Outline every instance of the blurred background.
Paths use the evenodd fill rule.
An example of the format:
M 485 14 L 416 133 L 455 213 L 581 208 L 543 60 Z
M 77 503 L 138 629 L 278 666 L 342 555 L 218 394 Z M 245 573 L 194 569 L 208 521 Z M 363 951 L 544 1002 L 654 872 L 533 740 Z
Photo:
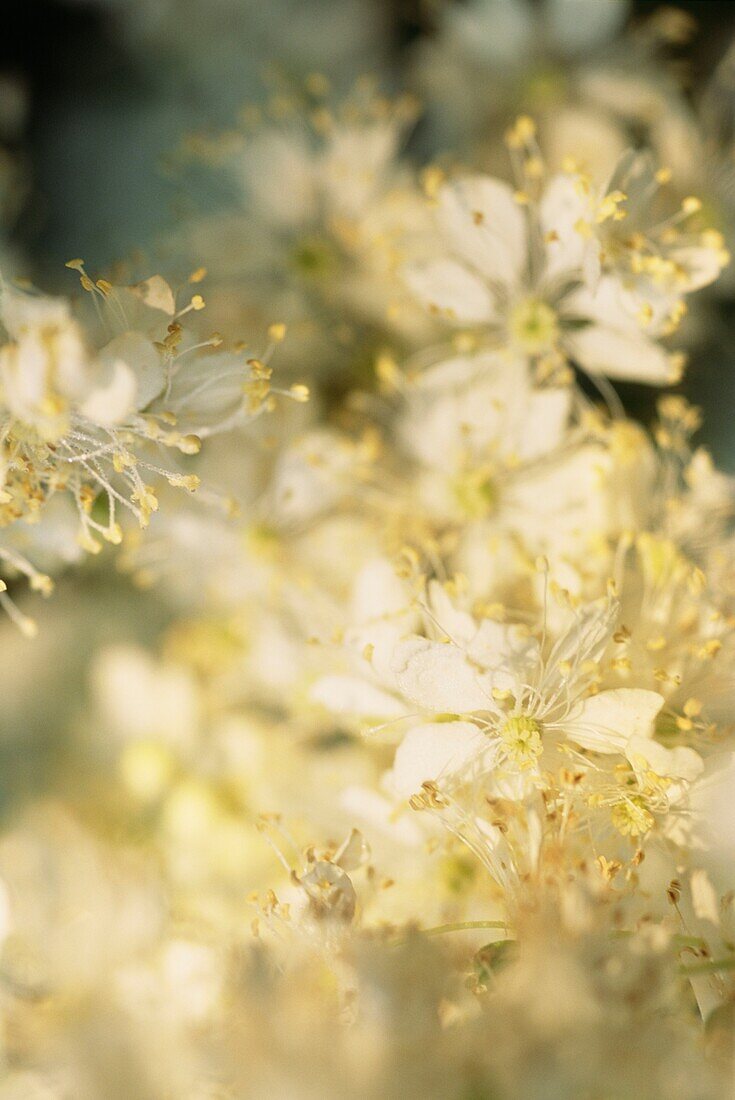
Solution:
M 704 161 L 715 184 L 721 222 L 729 223 L 735 206 L 735 60 L 730 54 L 735 27 L 735 5 L 729 0 L 692 0 L 667 6 L 646 0 L 605 0 L 578 11 L 570 0 L 565 40 L 530 32 L 522 23 L 545 18 L 539 0 L 225 0 L 29 0 L 5 5 L 0 52 L 0 129 L 7 264 L 51 290 L 63 284 L 60 276 L 65 260 L 80 254 L 98 271 L 142 248 L 144 254 L 185 215 L 209 212 L 227 199 L 219 180 L 199 180 L 178 154 L 192 135 L 220 133 L 235 125 L 244 105 L 262 103 L 271 92 L 274 75 L 295 83 L 316 72 L 327 74 L 336 92 L 347 91 L 357 72 L 375 73 L 386 92 L 414 90 L 429 107 L 409 137 L 408 154 L 421 164 L 443 151 L 443 122 L 456 135 L 458 112 L 480 138 L 486 124 L 488 136 L 506 110 L 539 110 L 557 95 L 563 101 L 581 68 L 596 64 L 647 67 L 673 117 L 695 123 L 704 143 Z M 720 464 L 735 470 L 732 412 L 735 401 L 735 338 L 732 325 L 732 273 L 717 289 L 691 343 L 691 366 L 682 390 L 705 410 L 705 439 Z M 623 387 L 623 398 L 641 416 L 652 410 L 652 395 Z M 701 161 L 702 151 L 681 141 L 680 158 Z M 457 83 L 457 73 L 473 83 L 470 96 Z M 600 13 L 596 26 L 586 26 L 590 9 Z

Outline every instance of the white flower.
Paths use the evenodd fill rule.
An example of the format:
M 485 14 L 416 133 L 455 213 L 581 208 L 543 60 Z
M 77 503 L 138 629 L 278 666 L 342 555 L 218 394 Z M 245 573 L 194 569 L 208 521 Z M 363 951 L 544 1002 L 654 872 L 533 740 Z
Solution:
M 664 350 L 655 338 L 679 317 L 681 295 L 712 280 L 724 262 L 722 242 L 704 234 L 696 245 L 685 239 L 656 252 L 657 241 L 640 228 L 627 240 L 607 230 L 625 215 L 626 193 L 617 189 L 592 200 L 584 191 L 585 181 L 562 175 L 551 178 L 536 202 L 529 193 L 517 194 L 504 182 L 485 176 L 469 176 L 441 186 L 437 198 L 437 215 L 448 253 L 430 261 L 406 266 L 406 282 L 429 310 L 457 325 L 483 327 L 490 338 L 540 364 L 546 372 L 570 360 L 592 374 L 663 384 L 677 377 L 679 361 Z M 612 179 L 632 182 L 633 167 L 627 159 Z M 531 120 L 519 120 L 519 142 L 533 139 Z M 586 246 L 601 225 L 606 232 L 594 253 Z M 611 244 L 619 240 L 626 262 L 623 266 Z M 638 289 L 638 296 L 629 292 L 628 282 Z M 645 330 L 653 320 L 652 336 Z
M 343 673 L 328 674 L 319 678 L 311 689 L 311 699 L 339 714 L 391 720 L 399 719 L 410 712 L 396 690 L 396 680 L 392 669 L 394 649 L 400 638 L 416 625 L 417 619 L 406 590 L 388 561 L 374 558 L 365 564 L 357 575 L 353 592 L 350 620 L 353 624 L 344 633 L 345 652 L 349 659 L 349 669 Z
M 180 310 L 166 281 L 157 275 L 133 287 L 117 288 L 105 280 L 91 281 L 80 259 L 66 265 L 80 272 L 81 285 L 97 306 L 97 320 L 82 326 L 65 301 L 3 288 L 0 303 L 0 319 L 8 336 L 0 351 L 0 526 L 42 519 L 44 505 L 59 491 L 69 495 L 78 513 L 80 546 L 93 554 L 102 548 L 97 536 L 116 545 L 122 540 L 119 510 L 129 511 L 143 528 L 159 506 L 154 481 L 195 491 L 199 482 L 197 475 L 161 466 L 155 451 L 165 448 L 189 455 L 198 453 L 202 435 L 234 426 L 273 404 L 268 359 L 281 335 L 279 325 L 262 361 L 210 350 L 222 342 L 218 335 L 198 343 L 181 325 L 181 318 L 205 305 L 198 293 Z M 49 591 L 51 582 L 37 573 L 31 563 L 7 545 L 0 547 L 0 561 L 30 577 L 32 585 Z M 0 601 L 26 632 L 33 632 L 33 623 L 15 610 L 2 590 Z M 292 387 L 290 394 L 300 401 L 309 395 L 305 387 Z
M 478 624 L 469 615 L 448 614 L 447 600 L 442 596 L 437 620 L 450 638 L 440 642 L 415 635 L 395 646 L 393 664 L 397 685 L 406 698 L 425 713 L 446 713 L 462 716 L 474 715 L 474 721 L 495 748 L 497 757 L 512 769 L 536 769 L 545 749 L 565 740 L 594 753 L 625 754 L 630 739 L 650 736 L 654 719 L 665 701 L 655 692 L 629 688 L 609 690 L 590 695 L 599 661 L 609 641 L 618 607 L 610 600 L 580 608 L 567 632 L 545 654 L 538 640 L 520 627 L 486 620 Z M 442 591 L 434 585 L 434 597 Z
M 406 450 L 420 461 L 419 492 L 431 510 L 476 519 L 494 512 L 515 475 L 523 472 L 529 465 L 559 448 L 565 439 L 573 402 L 571 391 L 566 387 L 533 388 L 526 360 L 499 352 L 489 351 L 457 356 L 437 363 L 422 371 L 406 392 L 406 408 L 397 430 Z

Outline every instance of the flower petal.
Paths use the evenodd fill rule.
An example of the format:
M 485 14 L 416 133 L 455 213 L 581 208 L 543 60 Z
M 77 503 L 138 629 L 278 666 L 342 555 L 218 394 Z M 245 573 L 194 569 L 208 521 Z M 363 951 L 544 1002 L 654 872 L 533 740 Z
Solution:
M 512 189 L 505 183 L 489 177 L 471 176 L 442 187 L 439 198 L 441 222 L 454 251 L 485 276 L 504 285 L 515 284 L 520 277 L 526 262 L 526 226 L 525 215 L 514 198 Z
M 657 693 L 641 689 L 615 689 L 602 692 L 585 700 L 581 707 L 564 726 L 567 737 L 580 747 L 601 753 L 625 753 L 628 743 L 634 738 L 650 738 L 652 723 L 664 703 L 663 697 Z
M 660 386 L 668 385 L 678 380 L 679 372 L 668 353 L 658 344 L 642 333 L 618 330 L 600 325 L 593 325 L 569 337 L 567 343 L 572 356 L 584 371 L 626 381 L 637 381 Z
M 468 722 L 427 723 L 410 730 L 397 750 L 393 767 L 387 778 L 387 785 L 399 798 L 407 798 L 420 791 L 422 783 L 428 781 L 441 783 L 468 769 L 472 763 L 492 754 L 490 744 L 478 727 Z
M 671 749 L 661 744 L 650 737 L 636 735 L 630 739 L 625 753 L 636 772 L 652 771 L 661 778 L 674 779 L 682 779 L 690 782 L 699 777 L 704 769 L 704 762 L 699 754 L 694 750 L 685 746 L 677 746 Z
M 576 272 L 581 267 L 588 244 L 575 227 L 580 220 L 589 219 L 590 201 L 578 188 L 576 178 L 567 174 L 558 174 L 551 178 L 540 201 L 539 214 L 542 232 L 547 240 L 545 273 L 546 278 L 555 278 L 563 273 Z
M 482 280 L 460 263 L 447 258 L 421 265 L 411 265 L 404 270 L 404 277 L 412 292 L 428 310 L 442 314 L 448 319 L 457 323 L 472 324 L 489 323 L 495 320 L 494 301 L 488 288 Z
M 460 649 L 451 644 L 437 643 L 421 637 L 411 637 L 398 644 L 394 652 L 393 667 L 398 687 L 407 698 L 424 710 L 437 713 L 459 714 L 488 709 L 492 704 L 489 688 L 482 684 L 481 675 Z
M 339 675 L 324 676 L 314 684 L 310 693 L 313 701 L 319 703 L 335 713 L 375 718 L 388 718 L 399 717 L 407 713 L 407 708 L 397 699 L 359 676 Z

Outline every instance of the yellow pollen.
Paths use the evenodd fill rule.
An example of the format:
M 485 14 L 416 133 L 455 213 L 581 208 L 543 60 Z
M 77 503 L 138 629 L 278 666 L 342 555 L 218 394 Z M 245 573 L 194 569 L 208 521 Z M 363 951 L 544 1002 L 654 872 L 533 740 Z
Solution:
M 521 768 L 529 768 L 534 766 L 540 757 L 542 749 L 541 727 L 537 721 L 525 715 L 514 715 L 507 718 L 500 731 L 501 742 L 507 753 L 509 758 Z
M 612 822 L 619 832 L 627 836 L 637 836 L 647 833 L 652 827 L 655 819 L 646 807 L 642 798 L 638 796 L 629 796 L 622 799 L 612 809 Z

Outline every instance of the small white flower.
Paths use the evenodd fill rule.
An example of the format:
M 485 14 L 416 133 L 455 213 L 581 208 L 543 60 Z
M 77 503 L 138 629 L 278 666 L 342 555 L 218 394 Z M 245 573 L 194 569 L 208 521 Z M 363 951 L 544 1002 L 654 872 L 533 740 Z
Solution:
M 664 385 L 678 375 L 677 361 L 659 345 L 657 337 L 681 317 L 681 296 L 713 280 L 726 260 L 722 242 L 704 233 L 695 241 L 680 236 L 672 225 L 656 237 L 640 227 L 627 238 L 609 229 L 626 216 L 627 193 L 615 188 L 593 198 L 585 181 L 562 175 L 550 178 L 536 203 L 528 193 L 520 197 L 502 180 L 472 175 L 441 186 L 437 198 L 437 216 L 448 253 L 426 262 L 409 265 L 404 272 L 409 286 L 428 309 L 456 325 L 481 327 L 494 340 L 537 363 L 548 372 L 570 360 L 591 373 Z M 612 179 L 630 182 L 637 160 L 626 159 Z M 673 234 L 675 243 L 659 244 Z
M 658 693 L 637 689 L 614 689 L 590 695 L 598 663 L 608 643 L 617 612 L 614 602 L 604 601 L 575 611 L 573 624 L 545 654 L 537 639 L 519 627 L 485 620 L 478 625 L 468 616 L 459 634 L 446 642 L 415 636 L 397 644 L 392 662 L 400 692 L 425 713 L 446 713 L 462 716 L 471 716 L 511 769 L 536 769 L 545 747 L 565 740 L 595 753 L 624 754 L 631 739 L 650 736 L 654 719 L 665 701 Z

